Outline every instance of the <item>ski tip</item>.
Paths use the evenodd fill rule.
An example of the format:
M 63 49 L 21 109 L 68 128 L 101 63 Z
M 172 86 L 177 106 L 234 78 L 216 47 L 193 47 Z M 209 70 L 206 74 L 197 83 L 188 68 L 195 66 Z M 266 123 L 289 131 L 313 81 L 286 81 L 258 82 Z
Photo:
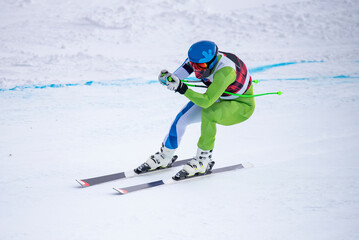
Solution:
M 82 187 L 86 187 L 90 186 L 90 184 L 82 180 L 76 180 Z
M 244 162 L 246 163 L 242 163 L 243 167 L 246 168 L 251 168 L 255 166 L 253 164 L 249 162 Z
M 112 188 L 120 194 L 120 195 L 124 195 L 125 194 L 129 192 L 123 189 L 115 188 Z

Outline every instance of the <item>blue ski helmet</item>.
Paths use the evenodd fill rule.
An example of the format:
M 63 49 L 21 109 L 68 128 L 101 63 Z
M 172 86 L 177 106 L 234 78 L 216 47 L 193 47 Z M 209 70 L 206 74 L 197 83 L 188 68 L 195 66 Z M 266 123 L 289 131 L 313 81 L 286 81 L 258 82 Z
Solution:
M 217 46 L 214 42 L 210 41 L 201 41 L 194 43 L 190 48 L 188 52 L 188 58 L 191 65 L 196 75 L 196 77 L 202 79 L 208 77 L 211 73 L 211 71 L 217 62 L 218 60 L 218 48 Z

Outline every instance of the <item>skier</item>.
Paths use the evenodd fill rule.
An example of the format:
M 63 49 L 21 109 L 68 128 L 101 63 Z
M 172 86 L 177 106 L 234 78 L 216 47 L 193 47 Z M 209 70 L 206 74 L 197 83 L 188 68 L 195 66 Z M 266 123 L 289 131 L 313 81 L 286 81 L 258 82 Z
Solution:
M 206 174 L 212 169 L 214 162 L 212 159 L 212 152 L 214 147 L 216 132 L 216 124 L 228 126 L 243 122 L 251 116 L 255 108 L 255 102 L 253 97 L 246 98 L 228 94 L 223 92 L 228 92 L 243 95 L 253 95 L 252 79 L 244 63 L 235 54 L 219 51 L 215 43 L 211 41 L 200 41 L 195 43 L 189 48 L 188 57 L 180 67 L 172 73 L 166 70 L 161 71 L 158 78 L 160 82 L 170 90 L 180 93 L 190 100 L 178 114 L 174 120 L 162 144 L 160 151 L 149 157 L 145 163 L 135 169 L 135 173 L 141 173 L 163 168 L 169 167 L 175 159 L 174 154 L 179 145 L 186 128 L 189 124 L 201 122 L 201 134 L 197 146 L 198 148 L 196 156 L 185 165 L 173 178 L 176 180 L 191 177 L 200 174 Z M 188 88 L 181 80 L 185 79 L 194 72 L 197 79 L 200 79 L 208 88 L 204 94 L 198 93 Z

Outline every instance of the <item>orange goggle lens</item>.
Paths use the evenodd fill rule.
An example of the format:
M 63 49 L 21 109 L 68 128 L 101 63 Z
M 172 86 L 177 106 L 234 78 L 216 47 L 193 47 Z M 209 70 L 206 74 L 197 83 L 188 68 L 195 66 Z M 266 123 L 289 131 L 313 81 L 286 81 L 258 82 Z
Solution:
M 193 68 L 195 70 L 199 71 L 206 70 L 208 66 L 207 67 L 207 63 L 197 63 L 189 62 L 190 64 Z

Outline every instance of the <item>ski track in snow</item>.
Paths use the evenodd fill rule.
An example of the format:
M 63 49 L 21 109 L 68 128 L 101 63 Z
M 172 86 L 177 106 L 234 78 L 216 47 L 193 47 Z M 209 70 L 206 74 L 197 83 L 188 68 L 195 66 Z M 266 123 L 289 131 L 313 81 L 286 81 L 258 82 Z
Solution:
M 67 239 L 75 240 L 110 239 L 184 239 L 319 240 L 359 240 L 359 179 L 358 175 L 359 111 L 359 45 L 359 0 L 274 0 L 269 4 L 266 0 L 180 1 L 159 0 L 147 1 L 77 1 L 1 0 L 0 5 L 0 240 Z M 225 51 L 232 51 L 245 61 L 253 77 L 262 81 L 254 86 L 255 93 L 282 91 L 283 95 L 256 98 L 255 114 L 246 122 L 230 127 L 218 126 L 214 154 L 217 167 L 243 162 L 253 162 L 254 168 L 204 178 L 121 196 L 112 191 L 112 187 L 123 187 L 172 176 L 178 168 L 151 175 L 81 189 L 74 180 L 132 169 L 158 150 L 162 140 L 177 113 L 188 101 L 185 97 L 169 91 L 154 80 L 162 68 L 175 69 L 184 61 L 189 44 L 200 39 L 212 39 Z M 195 124 L 188 127 L 177 153 L 183 159 L 194 155 L 201 125 Z

